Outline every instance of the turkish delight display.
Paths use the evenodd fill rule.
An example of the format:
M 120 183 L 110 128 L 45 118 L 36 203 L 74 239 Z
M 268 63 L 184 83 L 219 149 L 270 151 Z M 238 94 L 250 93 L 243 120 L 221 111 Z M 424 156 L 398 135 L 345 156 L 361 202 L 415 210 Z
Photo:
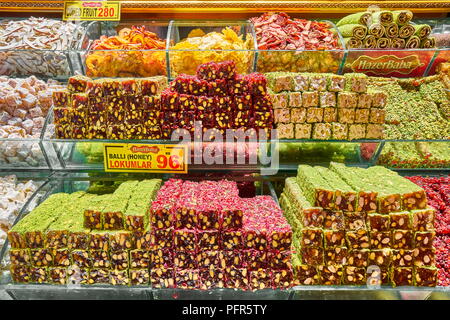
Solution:
M 164 75 L 138 79 L 130 78 L 106 78 L 93 80 L 85 76 L 75 76 L 69 78 L 67 88 L 53 92 L 53 115 L 55 127 L 55 137 L 61 139 L 160 139 L 160 94 L 167 86 L 167 79 Z
M 426 185 L 426 180 L 412 179 L 419 187 L 396 173 L 383 167 L 374 166 L 367 169 L 355 168 L 332 162 L 329 168 L 299 165 L 297 177 L 286 178 L 284 189 L 279 200 L 285 216 L 293 230 L 292 243 L 293 254 L 291 261 L 294 273 L 294 281 L 301 285 L 365 285 L 368 280 L 380 284 L 419 286 L 435 286 L 441 283 L 447 283 L 448 275 L 446 268 L 444 253 L 447 247 L 435 228 L 435 210 L 427 205 L 434 205 L 426 196 L 422 185 Z M 439 244 L 438 249 L 433 247 L 433 240 Z M 373 271 L 374 265 L 380 269 Z M 444 179 L 448 185 L 448 177 Z
M 416 221 L 422 221 L 424 222 L 416 225 L 424 227 L 434 224 L 435 231 L 415 231 L 415 242 L 421 244 L 422 252 L 417 251 L 415 255 L 415 264 L 424 265 L 424 269 L 417 270 L 415 276 L 417 281 L 426 285 L 434 281 L 437 276 L 438 285 L 447 287 L 450 283 L 450 271 L 448 263 L 450 256 L 450 222 L 449 218 L 450 194 L 449 189 L 450 181 L 449 176 L 435 177 L 425 177 L 415 176 L 413 177 L 408 177 L 411 181 L 423 188 L 426 192 L 428 199 L 429 205 L 435 209 L 435 215 L 431 216 L 422 212 L 421 216 L 416 214 Z M 437 271 L 432 267 L 426 267 L 426 256 L 430 249 L 435 251 L 434 257 Z M 432 262 L 433 256 L 429 254 L 430 260 Z M 431 247 L 430 244 L 431 239 L 434 239 Z
M 312 73 L 273 72 L 265 74 L 268 79 L 268 86 L 274 109 L 275 121 L 280 139 L 350 140 L 373 139 L 383 139 L 384 109 L 386 102 L 386 95 L 382 90 L 368 89 L 368 77 L 363 74 L 354 73 L 342 76 L 329 73 L 316 74 Z M 295 134 L 285 134 L 285 127 L 295 125 Z
M 172 133 L 180 129 L 185 129 L 193 136 L 194 121 L 201 121 L 203 130 L 216 128 L 223 134 L 226 129 L 255 129 L 257 134 L 259 129 L 270 131 L 273 125 L 274 117 L 272 105 L 276 108 L 276 103 L 267 94 L 267 80 L 265 76 L 259 73 L 253 73 L 245 75 L 238 74 L 239 70 L 238 65 L 233 61 L 224 61 L 220 62 L 211 62 L 199 65 L 195 75 L 180 74 L 171 82 L 170 87 L 161 93 L 161 107 L 160 124 L 164 136 L 171 137 Z M 275 122 L 279 115 L 275 114 Z

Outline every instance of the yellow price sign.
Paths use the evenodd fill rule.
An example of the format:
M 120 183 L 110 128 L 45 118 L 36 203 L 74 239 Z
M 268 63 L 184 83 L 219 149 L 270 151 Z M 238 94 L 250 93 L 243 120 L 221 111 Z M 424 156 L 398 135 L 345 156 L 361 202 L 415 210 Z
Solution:
M 65 1 L 64 3 L 63 20 L 91 21 L 120 21 L 120 16 L 121 6 L 120 1 Z
M 123 143 L 112 143 L 110 144 L 104 144 L 104 167 L 106 172 L 145 172 L 168 173 L 187 173 L 187 160 L 186 162 L 187 149 L 186 145 L 129 144 Z

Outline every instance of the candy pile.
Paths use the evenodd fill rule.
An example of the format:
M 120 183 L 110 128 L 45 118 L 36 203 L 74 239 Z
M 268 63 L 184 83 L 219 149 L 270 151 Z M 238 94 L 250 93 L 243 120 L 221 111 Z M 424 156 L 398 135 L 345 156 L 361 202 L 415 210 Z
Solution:
M 170 138 L 170 131 L 181 128 L 194 132 L 194 121 L 202 121 L 203 130 L 214 128 L 224 133 L 225 129 L 237 129 L 242 128 L 246 130 L 250 128 L 263 129 L 269 134 L 273 124 L 273 116 L 272 105 L 266 89 L 266 79 L 262 74 L 256 73 L 245 75 L 238 74 L 233 60 L 217 63 L 212 62 L 200 65 L 197 70 L 197 76 L 181 74 L 170 84 L 170 88 L 163 91 L 161 95 L 161 121 L 163 138 Z
M 433 245 L 436 249 L 436 264 L 439 269 L 438 280 L 438 284 L 441 286 L 450 286 L 450 176 L 442 177 L 425 177 L 416 176 L 407 178 L 422 187 L 426 191 L 430 206 L 434 207 L 436 210 L 435 229 L 436 227 L 436 237 Z
M 134 79 L 130 78 L 120 79 L 110 78 L 94 80 L 84 76 L 76 76 L 69 78 L 66 89 L 53 92 L 54 118 L 56 138 L 65 139 L 161 139 L 161 129 L 159 125 L 159 116 L 160 102 L 159 95 L 167 86 L 167 78 L 162 76 Z
M 28 19 L 12 20 L 5 19 L 0 22 L 0 50 L 2 50 L 0 57 L 0 75 L 23 76 L 34 75 L 48 77 L 67 76 L 70 72 L 69 65 L 66 54 L 63 50 L 74 49 L 82 35 L 84 28 L 73 23 L 59 20 L 32 17 Z
M 147 77 L 159 75 L 166 75 L 166 41 L 160 38 L 154 33 L 146 30 L 145 26 L 131 26 L 131 28 L 124 28 L 120 30 L 116 36 L 101 36 L 100 39 L 94 41 L 86 58 L 87 75 L 91 77 Z
M 171 77 L 175 77 L 181 73 L 194 75 L 199 65 L 209 62 L 218 62 L 230 60 L 236 63 L 237 72 L 241 74 L 246 74 L 252 72 L 254 57 L 254 46 L 252 38 L 250 34 L 244 35 L 238 35 L 233 28 L 228 27 L 219 32 L 211 32 L 206 34 L 200 29 L 193 29 L 187 38 L 170 47 L 169 53 L 169 57 L 171 72 Z
M 36 190 L 39 185 L 31 180 L 24 182 L 19 182 L 15 175 L 8 176 L 0 177 L 0 250 L 3 245 L 8 231 L 17 217 L 20 211 L 26 202 Z
M 125 285 L 129 284 L 134 285 L 141 284 L 141 268 L 148 268 L 150 251 L 143 250 L 143 229 L 148 228 L 148 210 L 162 180 L 155 179 L 140 181 L 128 181 L 121 184 L 113 194 L 97 195 L 81 191 L 70 194 L 62 193 L 53 194 L 35 209 L 19 221 L 8 233 L 8 238 L 11 244 L 10 255 L 12 279 L 16 282 L 23 282 L 64 284 L 73 283 L 84 284 L 107 283 Z
M 324 51 L 341 48 L 337 35 L 331 30 L 332 26 L 326 22 L 320 22 L 301 19 L 292 19 L 285 13 L 266 13 L 259 17 L 255 17 L 250 19 L 254 26 L 256 35 L 258 49 L 263 51 L 259 52 L 257 65 L 260 72 L 283 71 L 302 72 L 306 71 L 319 72 L 337 72 L 339 68 L 339 64 L 343 57 L 343 52 L 336 52 Z M 281 50 L 278 52 L 269 52 L 263 50 Z
M 160 190 L 156 199 L 153 203 L 151 219 L 154 235 L 155 247 L 161 250 L 159 263 L 154 261 L 150 276 L 152 287 L 202 288 L 221 287 L 247 289 L 284 288 L 292 285 L 292 272 L 290 266 L 291 229 L 279 208 L 272 198 L 265 196 L 258 196 L 254 198 L 239 198 L 236 184 L 225 180 L 217 182 L 209 181 L 195 182 L 176 180 L 169 180 Z
M 354 73 L 343 76 L 330 74 L 282 73 L 267 73 L 268 87 L 274 92 L 271 96 L 274 109 L 275 121 L 279 139 L 311 139 L 330 140 L 379 139 L 383 138 L 383 125 L 385 116 L 386 94 L 379 90 L 367 90 L 368 77 L 363 74 Z
M 343 18 L 336 24 L 337 28 L 343 37 L 346 45 L 348 49 L 355 48 L 380 49 L 392 48 L 396 49 L 433 48 L 437 45 L 434 37 L 429 37 L 431 33 L 431 26 L 424 24 L 418 25 L 410 23 L 413 17 L 413 13 L 409 10 L 391 11 L 383 10 L 385 11 L 369 11 L 361 12 L 349 15 Z
M 303 285 L 340 285 L 391 284 L 395 286 L 413 285 L 422 286 L 436 286 L 437 278 L 437 270 L 435 266 L 435 251 L 431 245 L 435 236 L 434 225 L 435 210 L 427 206 L 427 199 L 424 190 L 408 180 L 385 168 L 377 166 L 366 169 L 346 167 L 342 164 L 331 163 L 329 169 L 304 165 L 299 166 L 297 177 L 288 178 L 280 200 L 284 212 L 294 231 L 293 242 L 297 255 L 293 255 L 293 267 L 296 279 Z
M 384 91 L 388 96 L 387 103 L 385 107 L 386 113 L 384 135 L 386 139 L 450 139 L 450 121 L 443 116 L 439 109 L 444 107 L 450 104 L 443 85 L 438 76 L 431 76 L 418 79 L 375 78 L 371 77 L 369 79 L 371 89 Z
M 0 77 L 0 138 L 20 139 L 31 138 L 39 139 L 44 125 L 46 115 L 51 105 L 51 99 L 52 91 L 63 88 L 55 82 L 50 80 L 47 83 L 32 76 L 24 79 L 4 77 Z M 46 162 L 38 142 L 14 141 L 2 141 L 0 144 L 0 163 L 6 164 L 10 166 L 47 166 Z
M 446 168 L 450 167 L 450 151 L 449 144 L 445 142 L 389 142 L 386 143 L 378 160 L 378 164 L 393 168 Z

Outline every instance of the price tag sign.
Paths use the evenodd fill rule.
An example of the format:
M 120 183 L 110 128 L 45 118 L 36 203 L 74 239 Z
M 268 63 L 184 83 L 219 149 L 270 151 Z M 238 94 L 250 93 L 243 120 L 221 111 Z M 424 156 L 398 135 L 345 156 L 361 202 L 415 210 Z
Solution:
M 120 12 L 121 6 L 120 1 L 65 1 L 64 4 L 63 20 L 91 21 L 120 21 Z
M 106 172 L 144 172 L 167 173 L 187 173 L 187 160 L 186 162 L 187 149 L 187 145 L 168 145 L 134 144 L 125 144 L 116 143 L 112 144 L 104 144 L 104 167 Z

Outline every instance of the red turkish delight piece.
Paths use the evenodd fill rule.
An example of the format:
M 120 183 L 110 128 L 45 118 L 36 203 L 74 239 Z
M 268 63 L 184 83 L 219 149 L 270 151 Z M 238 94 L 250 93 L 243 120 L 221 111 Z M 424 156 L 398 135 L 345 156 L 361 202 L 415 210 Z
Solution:
M 196 73 L 198 78 L 201 79 L 209 81 L 217 79 L 219 79 L 219 67 L 217 63 L 215 62 L 207 62 L 209 63 L 202 64 L 198 66 L 197 71 Z
M 267 80 L 265 76 L 263 74 L 259 73 L 252 73 L 245 76 L 245 77 L 248 83 L 250 93 L 253 95 L 258 96 L 263 96 L 267 94 Z
M 247 290 L 249 287 L 249 274 L 248 269 L 244 268 L 226 267 L 225 272 L 226 277 L 225 286 L 228 288 L 240 289 Z
M 198 246 L 200 250 L 218 250 L 220 247 L 220 241 L 219 232 L 217 231 L 202 231 L 204 232 L 199 232 L 197 235 Z
M 223 264 L 227 267 L 232 267 L 239 268 L 244 266 L 244 257 L 241 250 L 224 250 L 219 253 L 220 257 L 221 264 Z
M 181 269 L 197 269 L 197 262 L 198 260 L 196 255 L 195 252 L 180 251 L 176 251 L 175 253 L 174 251 L 174 266 Z
M 170 229 L 156 229 L 153 231 L 154 241 L 155 248 L 162 249 L 167 248 L 171 248 L 173 243 L 173 237 L 174 233 L 173 229 L 169 228 Z
M 249 89 L 248 81 L 244 75 L 240 75 L 238 74 L 233 81 L 228 81 L 229 85 L 228 90 L 229 88 L 229 94 L 233 96 L 236 95 L 245 95 L 250 94 Z
M 222 248 L 228 250 L 240 250 L 243 248 L 243 244 L 242 231 L 238 230 L 222 230 L 221 235 L 221 240 Z
M 200 286 L 199 271 L 197 270 L 187 269 L 181 270 L 183 269 L 176 269 L 175 276 L 175 284 L 177 288 L 186 289 L 192 289 L 199 288 Z
M 250 94 L 246 94 L 248 95 L 234 95 L 232 98 L 232 103 L 233 109 L 240 111 L 249 110 L 252 108 L 252 98 Z
M 155 250 L 150 250 L 150 267 L 151 269 L 156 268 L 156 269 L 165 268 L 170 268 L 174 266 L 174 261 L 172 251 L 171 249 L 153 249 Z
M 261 289 L 271 288 L 272 286 L 271 279 L 270 270 L 266 269 L 259 269 L 254 271 L 250 271 L 249 275 L 250 277 L 250 288 L 254 290 Z
M 228 91 L 227 80 L 223 79 L 217 79 L 219 80 L 210 81 L 209 84 L 208 95 L 211 96 L 224 96 L 222 97 L 228 96 Z
M 161 108 L 161 100 L 159 96 L 143 96 L 142 101 L 142 109 L 146 110 L 150 110 L 154 111 L 158 110 L 158 112 Z
M 285 269 L 281 270 L 273 270 L 271 274 L 272 284 L 274 289 L 284 289 L 292 287 L 293 278 L 293 274 L 291 269 Z
M 264 269 L 268 267 L 268 259 L 267 252 L 258 250 L 244 250 L 243 252 L 242 250 L 243 259 L 245 262 L 247 269 L 252 270 L 257 270 L 261 268 L 262 268 Z
M 263 111 L 269 111 L 273 109 L 273 105 L 269 95 L 266 95 L 262 96 L 254 96 L 252 100 L 253 102 L 253 109 L 256 111 L 262 112 Z
M 174 233 L 174 247 L 176 250 L 187 251 L 195 251 L 196 247 L 196 232 L 193 230 L 184 229 L 180 230 L 175 230 Z
M 205 290 L 213 288 L 224 288 L 225 284 L 225 271 L 222 269 L 215 268 L 212 268 L 208 269 L 204 269 L 199 271 L 200 275 L 201 289 Z
M 269 267 L 272 269 L 290 269 L 291 267 L 291 251 L 271 251 L 268 253 L 268 257 Z
M 151 268 L 150 273 L 150 281 L 152 288 L 173 288 L 175 285 L 175 272 L 173 268 Z
M 168 89 L 165 89 L 161 94 L 161 109 L 164 110 L 175 111 L 179 110 L 179 94 L 175 92 Z

